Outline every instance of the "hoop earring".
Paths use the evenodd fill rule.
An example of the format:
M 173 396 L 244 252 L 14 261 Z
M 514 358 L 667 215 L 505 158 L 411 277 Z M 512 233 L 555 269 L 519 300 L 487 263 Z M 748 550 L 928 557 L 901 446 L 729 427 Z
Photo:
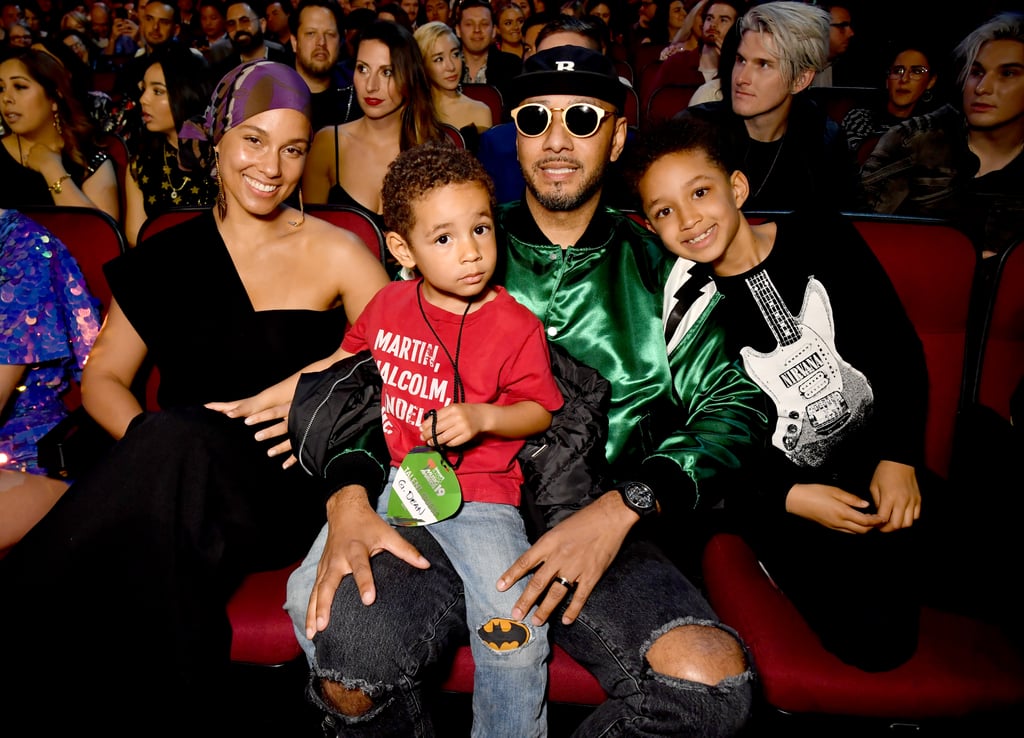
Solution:
M 58 136 L 63 137 L 63 130 L 58 111 L 54 109 L 53 114 L 53 124 Z
M 933 97 L 933 91 L 930 89 L 926 89 L 921 98 L 923 102 L 927 103 L 932 101 Z
M 288 225 L 294 227 L 298 227 L 304 224 L 304 206 L 303 202 L 301 184 L 298 192 L 299 204 L 300 216 L 299 220 L 295 221 L 287 221 Z
M 217 185 L 217 190 L 216 203 L 220 217 L 223 219 L 226 214 L 226 198 L 221 177 L 219 159 L 219 152 L 214 148 L 215 174 Z

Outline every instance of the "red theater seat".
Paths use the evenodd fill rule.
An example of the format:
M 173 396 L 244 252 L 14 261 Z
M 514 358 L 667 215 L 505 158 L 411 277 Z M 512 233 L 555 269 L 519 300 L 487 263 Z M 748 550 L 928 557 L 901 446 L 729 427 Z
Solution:
M 922 613 L 918 651 L 908 662 L 888 672 L 870 673 L 851 667 L 826 651 L 796 609 L 763 571 L 752 549 L 739 536 L 721 532 L 711 538 L 703 554 L 703 574 L 710 601 L 724 622 L 734 626 L 751 648 L 760 676 L 765 702 L 777 711 L 807 715 L 878 718 L 913 729 L 932 719 L 975 717 L 1024 706 L 1024 657 L 998 628 L 980 621 L 927 608 Z M 963 387 L 966 338 L 972 330 L 968 315 L 976 263 L 976 249 L 964 235 L 946 224 L 883 216 L 855 216 L 856 225 L 887 270 L 924 344 L 930 385 L 926 445 L 927 465 L 940 474 L 948 473 L 955 424 Z

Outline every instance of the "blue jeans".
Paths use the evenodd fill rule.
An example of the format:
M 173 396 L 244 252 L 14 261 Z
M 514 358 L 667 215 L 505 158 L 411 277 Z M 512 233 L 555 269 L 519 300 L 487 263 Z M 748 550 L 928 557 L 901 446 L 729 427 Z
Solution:
M 542 738 L 547 735 L 546 693 L 547 689 L 548 627 L 509 619 L 512 607 L 527 586 L 524 579 L 504 593 L 494 586 L 502 572 L 529 546 L 518 509 L 509 505 L 465 502 L 457 515 L 424 528 L 447 555 L 443 566 L 450 567 L 458 580 L 445 601 L 455 596 L 462 623 L 471 625 L 469 640 L 475 664 L 472 735 L 476 738 Z M 315 678 L 323 677 L 369 690 L 370 685 L 408 678 L 416 683 L 417 662 L 405 662 L 412 672 L 399 675 L 380 663 L 376 672 L 355 666 L 361 662 L 344 659 L 352 668 L 338 668 L 336 651 L 354 644 L 332 641 L 335 623 L 336 598 L 328 631 L 316 637 L 316 646 L 303 636 L 306 607 L 326 538 L 326 525 L 303 563 L 289 579 L 287 608 Z M 418 621 L 410 616 L 409 591 L 393 587 L 391 573 L 380 576 L 374 565 L 378 602 L 358 614 L 374 620 L 386 630 L 390 621 L 408 622 L 410 640 L 405 645 L 414 646 L 415 641 L 430 638 L 430 620 Z M 347 724 L 341 733 L 355 735 L 409 735 L 407 727 L 395 732 L 375 730 L 370 720 L 347 718 L 333 711 L 320 699 L 314 687 L 314 701 L 334 716 L 335 723 Z M 394 607 L 381 606 L 386 591 L 395 594 Z M 378 513 L 385 517 L 388 497 L 385 493 L 378 502 Z M 414 569 L 385 553 L 377 557 L 387 556 L 399 568 Z M 422 551 L 435 567 L 437 557 Z M 360 645 L 376 650 L 373 641 Z M 365 631 L 344 629 L 345 633 Z
M 700 591 L 652 544 L 642 541 L 628 541 L 596 587 L 578 619 L 569 626 L 561 625 L 559 611 L 550 620 L 550 637 L 597 677 L 608 696 L 577 729 L 575 736 L 689 736 L 707 738 L 735 735 L 745 724 L 752 708 L 754 675 L 749 655 L 747 671 L 712 686 L 654 673 L 645 656 L 656 639 L 673 628 L 692 624 L 717 627 L 739 639 L 733 630 L 721 624 Z M 422 702 L 421 683 L 442 677 L 452 650 L 465 641 L 467 631 L 461 581 L 436 540 L 423 528 L 398 529 L 432 562 L 430 570 L 416 570 L 384 552 L 370 561 L 376 581 L 396 583 L 378 591 L 378 604 L 363 607 L 351 577 L 346 577 L 333 601 L 330 626 L 316 637 L 310 692 L 312 700 L 330 713 L 319 694 L 319 676 L 365 690 L 374 703 L 373 710 L 357 719 L 333 717 L 347 721 L 347 735 L 433 737 L 433 729 Z M 306 608 L 325 539 L 323 532 L 290 582 L 287 607 L 302 643 Z

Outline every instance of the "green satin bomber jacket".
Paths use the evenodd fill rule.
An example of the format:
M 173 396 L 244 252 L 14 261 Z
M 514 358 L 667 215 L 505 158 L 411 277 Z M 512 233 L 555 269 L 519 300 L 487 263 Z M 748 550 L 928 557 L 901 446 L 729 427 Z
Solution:
M 760 390 L 750 381 L 738 361 L 727 356 L 722 327 L 713 319 L 714 308 L 721 296 L 716 294 L 668 356 L 662 318 L 664 284 L 677 258 L 663 248 L 658 238 L 621 212 L 600 207 L 579 242 L 566 248 L 553 244 L 543 235 L 523 202 L 502 204 L 497 213 L 500 258 L 495 280 L 540 318 L 549 340 L 559 344 L 580 361 L 598 370 L 612 385 L 607 454 L 615 484 L 633 479 L 649 484 L 657 496 L 663 516 L 674 508 L 685 514 L 685 510 L 714 506 L 741 468 L 765 442 L 768 425 Z

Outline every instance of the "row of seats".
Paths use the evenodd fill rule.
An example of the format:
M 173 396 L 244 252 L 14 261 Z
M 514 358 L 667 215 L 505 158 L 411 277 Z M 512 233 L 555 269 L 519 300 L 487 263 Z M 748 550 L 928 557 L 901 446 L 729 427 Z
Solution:
M 871 674 L 847 666 L 825 651 L 796 610 L 763 572 L 750 548 L 739 537 L 721 532 L 712 538 L 704 553 L 703 577 L 709 598 L 725 622 L 736 628 L 750 645 L 758 667 L 764 702 L 773 709 L 786 713 L 875 717 L 891 723 L 982 715 L 1024 703 L 1024 661 L 1001 633 L 982 623 L 929 610 L 923 612 L 920 650 L 908 663 L 890 672 Z M 959 231 L 942 221 L 878 215 L 850 214 L 890 275 L 924 344 L 930 383 L 930 403 L 927 430 L 927 465 L 938 473 L 948 472 L 960 409 L 981 401 L 1009 419 L 1010 395 L 1024 373 L 1024 244 L 1001 254 L 995 279 L 982 279 L 974 245 Z M 294 566 L 249 576 L 227 606 L 233 630 L 231 657 L 236 663 L 263 667 L 295 663 L 303 658 L 283 608 L 285 583 Z M 80 263 L 91 290 L 107 305 L 111 297 L 100 266 L 125 250 L 125 238 L 111 218 L 93 209 L 49 207 L 25 211 L 64 240 Z M 606 697 L 594 678 L 556 646 L 550 668 L 550 698 L 553 702 L 587 706 L 600 704 Z M 357 233 L 378 256 L 384 251 L 383 236 L 373 222 L 357 210 L 341 206 L 313 206 L 306 210 Z M 462 647 L 442 689 L 468 694 L 473 688 L 473 662 L 468 646 Z M 199 211 L 184 209 L 166 214 L 144 225 L 143 237 L 191 216 Z

